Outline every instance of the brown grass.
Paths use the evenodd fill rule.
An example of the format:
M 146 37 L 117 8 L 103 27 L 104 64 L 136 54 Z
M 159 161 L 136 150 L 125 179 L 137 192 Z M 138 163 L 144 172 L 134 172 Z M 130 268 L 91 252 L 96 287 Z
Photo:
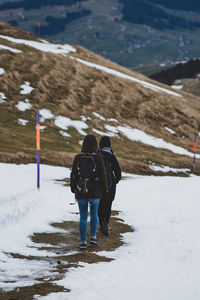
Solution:
M 183 147 L 193 152 L 193 134 L 200 131 L 200 114 L 199 97 L 180 91 L 177 92 L 183 95 L 183 99 L 163 93 L 144 88 L 141 85 L 89 67 L 67 57 L 41 52 L 25 46 L 20 45 L 20 49 L 25 51 L 20 54 L 14 54 L 7 51 L 0 52 L 0 64 L 7 72 L 1 76 L 0 85 L 0 91 L 5 93 L 9 101 L 5 104 L 1 104 L 0 119 L 1 161 L 10 162 L 35 161 L 35 111 L 39 108 L 50 108 L 55 115 L 62 115 L 78 120 L 81 115 L 90 116 L 92 120 L 87 122 L 89 129 L 85 131 L 92 134 L 92 128 L 105 131 L 103 122 L 94 117 L 93 112 L 98 112 L 106 118 L 115 118 L 119 121 L 118 125 L 128 125 L 142 130 L 149 134 L 173 144 Z M 148 166 L 151 161 L 159 165 L 163 164 L 178 168 L 182 166 L 192 168 L 192 159 L 185 156 L 176 155 L 169 151 L 134 142 L 132 142 L 121 135 L 120 139 L 112 138 L 113 147 L 121 163 L 123 170 L 133 172 L 149 174 L 154 173 Z M 53 120 L 47 120 L 44 125 L 48 127 L 41 135 L 41 150 L 42 162 L 54 164 L 71 166 L 74 154 L 80 151 L 79 140 L 84 138 L 74 129 L 69 129 L 73 136 L 71 139 L 60 136 L 59 130 L 55 125 Z M 107 66 L 136 77 L 161 85 L 146 78 L 142 75 L 121 67 L 81 47 L 77 47 L 77 53 L 71 55 L 93 62 Z M 15 106 L 20 100 L 24 100 L 28 96 L 20 94 L 20 85 L 29 80 L 34 89 L 28 97 L 34 109 L 24 112 L 19 112 Z M 0 23 L 0 34 L 6 34 L 21 38 L 23 33 L 31 38 L 29 34 L 8 25 Z M 29 119 L 29 125 L 24 127 L 15 124 L 17 118 Z M 166 126 L 174 130 L 177 134 L 171 135 L 164 127 Z M 115 122 L 110 125 L 116 126 Z M 5 42 L 2 38 L 1 43 Z M 14 44 L 15 48 L 19 46 Z

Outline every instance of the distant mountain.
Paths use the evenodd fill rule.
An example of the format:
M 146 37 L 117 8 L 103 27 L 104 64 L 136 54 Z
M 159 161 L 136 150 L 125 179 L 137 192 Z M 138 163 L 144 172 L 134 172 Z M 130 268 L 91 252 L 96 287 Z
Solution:
M 200 12 L 200 1 L 192 1 L 190 2 L 170 0 L 153 0 L 149 1 L 143 0 L 119 0 L 124 6 L 122 11 L 123 13 L 123 20 L 133 23 L 140 24 L 144 24 L 155 28 L 159 30 L 164 30 L 168 29 L 172 30 L 178 28 L 186 29 L 191 30 L 195 30 L 196 28 L 200 28 L 200 22 L 196 22 L 187 20 L 176 15 L 174 15 L 174 11 L 166 11 L 166 8 L 169 8 L 171 10 L 180 10 L 189 11 L 191 10 L 195 12 Z
M 62 43 L 79 44 L 105 57 L 122 65 L 149 75 L 157 72 L 162 69 L 178 63 L 183 60 L 187 61 L 195 57 L 199 57 L 200 11 L 200 1 L 158 0 L 79 0 L 0 0 L 0 19 L 5 22 L 12 24 L 32 33 L 40 35 L 40 37 L 52 39 Z M 38 31 L 38 23 L 40 20 L 40 28 Z

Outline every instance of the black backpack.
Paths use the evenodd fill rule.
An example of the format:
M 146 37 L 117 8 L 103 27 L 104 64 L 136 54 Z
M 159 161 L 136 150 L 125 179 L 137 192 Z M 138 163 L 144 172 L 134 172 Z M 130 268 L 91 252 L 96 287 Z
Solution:
M 77 170 L 77 177 L 76 175 L 75 180 L 74 184 L 76 191 L 77 189 L 79 193 L 89 193 L 93 188 L 95 183 L 98 179 L 96 172 L 96 165 L 94 157 L 93 158 L 94 155 L 87 153 L 83 154 L 82 154 L 76 166 Z
M 104 155 L 103 155 L 105 167 L 107 176 L 108 187 L 109 189 L 113 186 L 114 182 L 113 168 L 111 163 L 109 159 L 110 158 L 108 158 Z

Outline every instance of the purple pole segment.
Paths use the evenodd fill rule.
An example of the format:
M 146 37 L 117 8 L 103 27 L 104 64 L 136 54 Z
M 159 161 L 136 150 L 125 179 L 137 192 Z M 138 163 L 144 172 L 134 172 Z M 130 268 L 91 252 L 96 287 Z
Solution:
M 193 166 L 195 172 L 196 166 L 196 152 L 197 138 L 197 134 L 194 134 L 194 155 Z
M 40 189 L 40 150 L 37 150 L 37 188 Z
M 39 190 L 40 186 L 40 121 L 39 110 L 37 110 L 36 131 L 36 141 L 37 157 L 37 187 Z

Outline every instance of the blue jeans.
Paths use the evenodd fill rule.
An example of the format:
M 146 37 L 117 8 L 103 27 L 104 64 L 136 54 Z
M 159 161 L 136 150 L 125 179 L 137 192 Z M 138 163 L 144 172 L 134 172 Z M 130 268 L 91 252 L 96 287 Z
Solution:
M 80 236 L 80 240 L 81 242 L 85 241 L 86 243 L 87 237 L 86 238 L 87 232 L 87 227 L 88 209 L 88 202 L 90 205 L 90 230 L 91 236 L 96 236 L 97 227 L 98 221 L 98 215 L 97 217 L 98 212 L 98 208 L 100 200 L 101 199 L 80 199 L 79 201 L 78 199 L 78 203 L 80 214 L 80 219 L 79 226 Z

